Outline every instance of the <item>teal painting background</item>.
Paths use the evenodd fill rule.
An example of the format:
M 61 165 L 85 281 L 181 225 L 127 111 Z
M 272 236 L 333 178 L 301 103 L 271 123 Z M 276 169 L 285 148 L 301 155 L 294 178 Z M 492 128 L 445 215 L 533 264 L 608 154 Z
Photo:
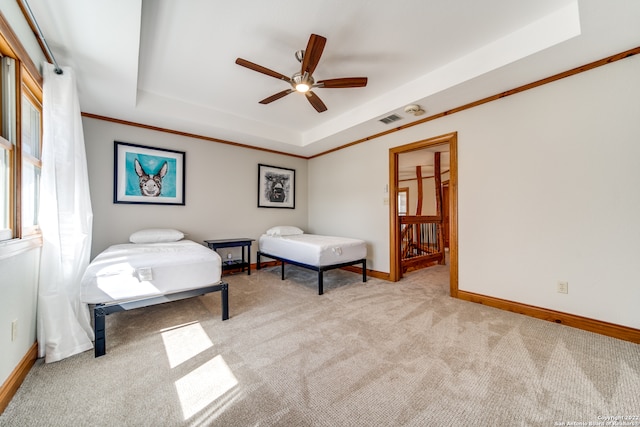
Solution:
M 168 172 L 162 180 L 162 185 L 161 194 L 157 197 L 168 197 L 175 198 L 177 195 L 176 183 L 177 171 L 177 160 L 172 157 L 167 157 L 127 152 L 125 155 L 125 178 L 126 182 L 125 193 L 126 196 L 142 196 L 139 185 L 139 178 L 135 170 L 134 160 L 137 158 L 145 172 L 150 175 L 157 175 L 165 161 L 168 165 Z

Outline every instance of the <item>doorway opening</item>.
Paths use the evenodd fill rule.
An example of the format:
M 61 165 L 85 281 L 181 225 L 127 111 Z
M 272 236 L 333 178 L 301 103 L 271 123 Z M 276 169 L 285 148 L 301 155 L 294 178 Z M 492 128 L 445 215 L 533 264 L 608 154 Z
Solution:
M 390 280 L 399 281 L 403 275 L 403 261 L 408 250 L 419 252 L 421 260 L 438 259 L 439 255 L 429 255 L 428 252 L 436 248 L 434 253 L 442 253 L 442 264 L 444 260 L 445 247 L 448 247 L 448 259 L 450 274 L 450 295 L 456 297 L 458 289 L 457 194 L 457 132 L 436 137 L 389 149 L 390 173 L 389 181 L 390 185 Z M 425 202 L 423 184 L 431 179 L 435 202 Z M 415 180 L 416 197 L 400 195 L 410 193 Z M 412 200 L 412 204 L 401 206 L 402 200 Z M 442 158 L 447 160 L 444 166 L 447 170 L 443 175 Z M 433 159 L 430 163 L 423 160 L 429 158 Z M 406 245 L 409 240 L 413 247 Z M 413 234 L 419 236 L 414 239 Z

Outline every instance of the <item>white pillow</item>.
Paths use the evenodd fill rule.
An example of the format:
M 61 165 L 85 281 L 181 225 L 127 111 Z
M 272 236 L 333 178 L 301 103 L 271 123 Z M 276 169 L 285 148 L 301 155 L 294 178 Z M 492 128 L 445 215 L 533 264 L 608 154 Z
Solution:
M 184 238 L 184 234 L 180 231 L 173 229 L 143 229 L 145 230 L 140 230 L 131 234 L 129 240 L 133 243 L 149 243 L 172 242 L 178 241 Z
M 301 234 L 305 233 L 299 228 L 294 226 L 275 226 L 266 231 L 266 234 L 270 236 L 275 236 L 294 235 Z

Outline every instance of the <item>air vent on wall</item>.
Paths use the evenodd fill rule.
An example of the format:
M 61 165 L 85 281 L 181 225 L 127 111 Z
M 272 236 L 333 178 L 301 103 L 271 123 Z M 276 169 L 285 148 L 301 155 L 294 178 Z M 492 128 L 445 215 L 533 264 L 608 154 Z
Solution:
M 396 114 L 393 114 L 378 120 L 381 122 L 385 124 L 388 124 L 402 119 L 402 117 Z

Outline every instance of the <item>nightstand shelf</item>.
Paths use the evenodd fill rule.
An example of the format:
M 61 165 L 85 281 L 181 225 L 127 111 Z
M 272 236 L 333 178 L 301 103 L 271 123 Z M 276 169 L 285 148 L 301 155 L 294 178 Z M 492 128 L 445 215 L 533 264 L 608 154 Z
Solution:
M 251 275 L 251 245 L 254 239 L 242 238 L 234 238 L 231 239 L 203 240 L 209 248 L 217 252 L 218 249 L 222 248 L 237 247 L 241 247 L 242 255 L 242 260 L 222 260 L 222 272 L 240 268 L 243 273 L 246 266 L 247 270 L 247 274 Z M 246 249 L 246 259 L 245 256 L 245 247 Z

